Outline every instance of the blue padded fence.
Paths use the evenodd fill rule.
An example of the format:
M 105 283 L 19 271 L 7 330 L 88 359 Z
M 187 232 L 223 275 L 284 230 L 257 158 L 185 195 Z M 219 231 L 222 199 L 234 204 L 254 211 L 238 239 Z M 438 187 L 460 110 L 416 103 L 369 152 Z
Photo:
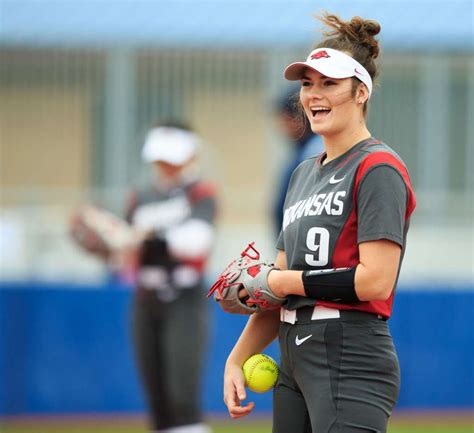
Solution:
M 70 413 L 140 412 L 145 408 L 131 349 L 129 330 L 129 306 L 132 295 L 130 291 L 112 284 L 96 287 L 32 283 L 10 284 L 3 283 L 0 287 L 0 415 Z M 474 408 L 473 372 L 474 346 L 473 335 L 474 287 L 446 287 L 431 291 L 426 288 L 407 288 L 398 291 L 390 325 L 400 359 L 402 372 L 402 388 L 397 408 L 422 409 Z M 224 314 L 211 302 L 211 337 L 203 383 L 203 404 L 206 411 L 217 412 L 225 410 L 222 400 L 222 376 L 225 359 L 245 323 L 246 318 Z M 269 411 L 271 407 L 271 393 L 250 396 L 257 403 L 256 410 Z M 266 352 L 278 359 L 278 348 L 274 343 Z

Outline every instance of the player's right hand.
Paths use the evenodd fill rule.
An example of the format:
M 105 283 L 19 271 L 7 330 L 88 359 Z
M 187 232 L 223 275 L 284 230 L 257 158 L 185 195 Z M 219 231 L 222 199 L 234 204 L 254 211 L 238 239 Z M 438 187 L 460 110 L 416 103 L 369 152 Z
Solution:
M 225 369 L 224 378 L 224 401 L 230 414 L 231 418 L 236 419 L 247 415 L 254 409 L 254 403 L 249 401 L 245 406 L 241 404 L 246 398 L 247 396 L 245 388 L 245 380 L 241 366 L 237 364 L 227 364 Z

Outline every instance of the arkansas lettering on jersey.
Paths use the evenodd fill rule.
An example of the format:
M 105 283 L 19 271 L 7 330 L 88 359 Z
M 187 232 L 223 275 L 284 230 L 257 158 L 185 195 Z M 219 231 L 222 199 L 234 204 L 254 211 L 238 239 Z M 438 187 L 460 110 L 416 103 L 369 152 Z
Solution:
M 289 270 L 299 270 L 356 267 L 359 262 L 358 243 L 371 240 L 387 239 L 401 245 L 403 255 L 410 217 L 416 205 L 415 198 L 407 170 L 402 160 L 390 147 L 376 139 L 370 138 L 359 143 L 344 154 L 325 165 L 320 164 L 322 156 L 309 158 L 302 162 L 293 173 L 285 200 L 283 226 L 277 244 L 277 248 L 285 251 Z M 391 313 L 394 290 L 387 301 L 374 301 L 346 304 L 318 301 L 318 305 L 341 309 L 354 309 L 371 312 L 389 317 Z M 314 305 L 315 301 L 304 297 L 291 296 L 288 307 L 291 309 L 306 305 Z
M 288 225 L 298 219 L 304 216 L 313 216 L 325 214 L 328 215 L 342 215 L 344 204 L 343 198 L 347 195 L 347 191 L 337 191 L 333 192 L 319 194 L 315 194 L 304 200 L 298 202 L 284 211 L 283 230 L 285 230 Z

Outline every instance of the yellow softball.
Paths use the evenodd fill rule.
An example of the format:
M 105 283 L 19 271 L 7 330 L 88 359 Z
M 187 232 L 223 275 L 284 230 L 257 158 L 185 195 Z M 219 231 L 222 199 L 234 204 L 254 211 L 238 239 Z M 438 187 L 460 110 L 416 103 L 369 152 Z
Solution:
M 243 371 L 247 387 L 254 392 L 261 393 L 268 391 L 273 388 L 276 383 L 278 376 L 278 366 L 274 359 L 264 354 L 255 354 L 246 360 L 243 366 Z

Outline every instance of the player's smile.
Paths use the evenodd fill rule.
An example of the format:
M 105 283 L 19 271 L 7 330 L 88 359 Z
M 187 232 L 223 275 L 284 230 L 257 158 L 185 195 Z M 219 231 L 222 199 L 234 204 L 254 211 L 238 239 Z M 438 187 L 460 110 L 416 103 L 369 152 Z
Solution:
M 313 118 L 315 120 L 323 119 L 329 115 L 331 111 L 331 108 L 329 107 L 319 105 L 313 106 L 315 105 L 311 105 L 309 108 Z

